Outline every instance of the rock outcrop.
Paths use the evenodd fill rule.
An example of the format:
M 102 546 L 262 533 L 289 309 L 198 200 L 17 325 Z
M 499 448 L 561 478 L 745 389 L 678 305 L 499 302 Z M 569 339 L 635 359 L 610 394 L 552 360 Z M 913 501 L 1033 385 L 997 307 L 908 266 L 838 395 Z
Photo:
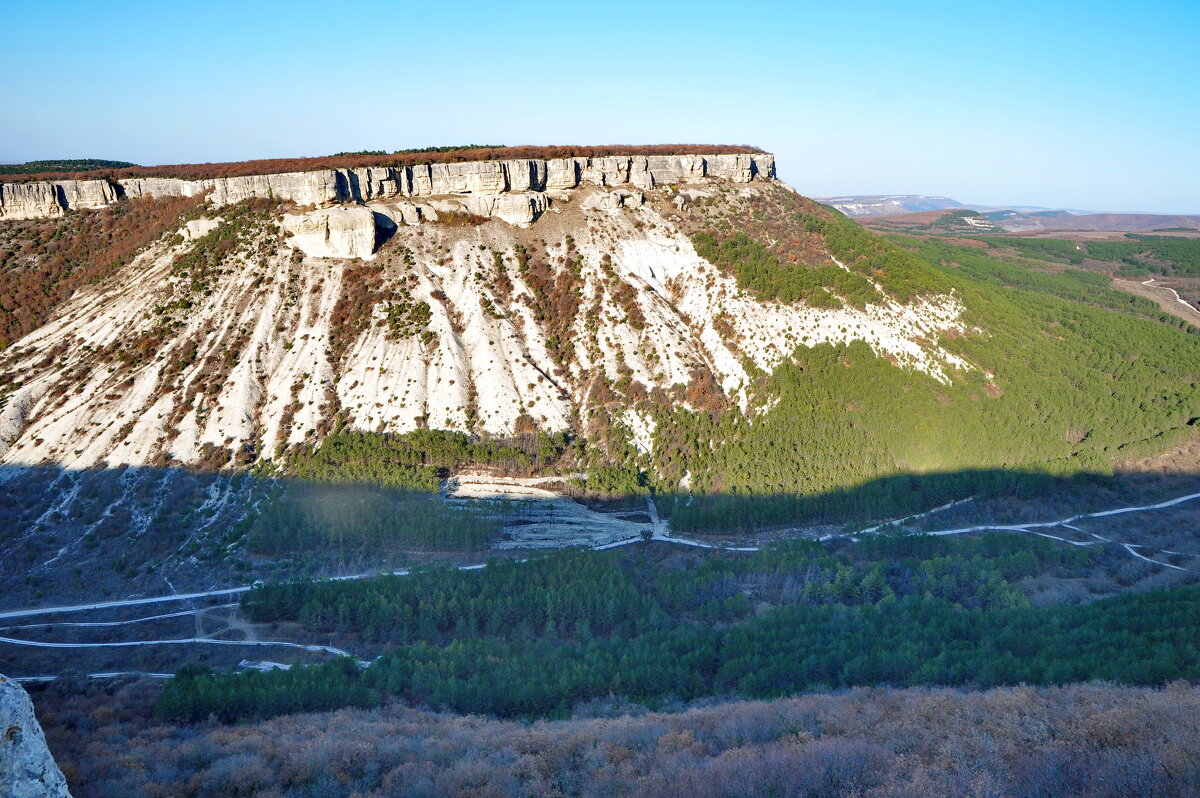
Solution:
M 51 218 L 62 215 L 64 211 L 58 200 L 56 184 L 43 182 L 33 183 L 0 183 L 0 219 L 11 219 Z
M 430 205 L 408 201 L 402 201 L 385 204 L 371 205 L 373 211 L 380 215 L 385 217 L 395 224 L 403 224 L 415 227 L 424 221 L 437 221 L 438 217 L 435 209 Z
M 217 207 L 250 198 L 275 198 L 315 207 L 351 202 L 364 203 L 395 198 L 452 195 L 493 196 L 573 189 L 586 182 L 605 187 L 629 185 L 642 189 L 671 184 L 716 179 L 744 182 L 775 177 L 774 155 L 750 154 L 579 157 L 545 160 L 483 161 L 395 167 L 370 167 L 191 180 L 172 178 L 128 178 L 113 183 L 102 179 L 0 184 L 0 219 L 52 218 L 74 209 L 103 207 L 122 198 L 209 195 L 209 201 Z M 525 220 L 527 199 L 506 200 L 494 216 Z M 538 199 L 527 200 L 536 219 Z
M 502 220 L 509 224 L 520 227 L 527 227 L 549 209 L 550 201 L 544 192 L 528 192 L 493 195 L 482 195 L 469 197 L 463 200 L 468 212 L 479 216 L 494 217 Z
M 0 675 L 0 793 L 9 798 L 71 798 L 64 776 L 48 750 L 44 734 L 34 714 L 32 702 L 19 683 Z
M 376 224 L 375 215 L 369 208 L 356 206 L 322 209 L 303 214 L 284 214 L 282 223 L 283 231 L 291 236 L 290 243 L 311 257 L 328 258 L 368 258 L 374 253 L 376 242 Z
M 90 209 L 102 207 L 116 202 L 120 196 L 115 185 L 105 180 L 66 180 L 55 182 L 44 182 L 0 184 L 0 219 L 17 219 L 50 218 L 61 216 L 69 209 Z
M 288 200 L 300 205 L 325 205 L 354 199 L 345 188 L 344 176 L 339 172 L 332 170 L 234 177 L 215 179 L 209 201 L 218 206 L 239 202 L 251 198 L 264 198 Z
M 611 192 L 605 192 L 594 194 L 586 199 L 584 207 L 602 210 L 617 211 L 623 209 L 630 209 L 643 207 L 645 200 L 645 195 L 639 191 L 630 191 L 621 189 Z
M 200 238 L 219 227 L 221 219 L 196 219 L 187 221 L 179 231 L 182 238 L 186 241 L 192 241 Z

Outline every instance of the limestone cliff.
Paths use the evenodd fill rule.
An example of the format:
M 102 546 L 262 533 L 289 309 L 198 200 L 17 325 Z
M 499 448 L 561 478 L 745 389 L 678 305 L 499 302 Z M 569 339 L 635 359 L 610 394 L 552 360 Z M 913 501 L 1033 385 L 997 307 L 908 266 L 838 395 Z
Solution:
M 47 747 L 44 734 L 34 714 L 32 703 L 27 692 L 16 682 L 0 674 L 0 794 L 8 798 L 70 798 L 65 778 Z
M 190 180 L 171 178 L 128 178 L 113 183 L 105 180 L 77 180 L 0 184 L 0 219 L 52 218 L 69 210 L 101 207 L 127 197 L 196 196 L 210 191 L 210 203 L 219 206 L 251 198 L 268 198 L 292 201 L 298 205 L 324 206 L 337 203 L 378 201 L 396 197 L 422 197 L 440 195 L 497 195 L 512 192 L 537 192 L 572 189 L 585 182 L 603 186 L 632 185 L 642 189 L 708 178 L 742 182 L 775 177 L 774 157 L 768 153 L 751 154 L 618 156 L 449 163 L 398 167 L 374 167 Z
M 0 183 L 0 219 L 17 219 L 50 218 L 61 216 L 68 210 L 92 209 L 106 206 L 117 201 L 119 197 L 119 188 L 106 180 L 66 180 L 56 182 Z

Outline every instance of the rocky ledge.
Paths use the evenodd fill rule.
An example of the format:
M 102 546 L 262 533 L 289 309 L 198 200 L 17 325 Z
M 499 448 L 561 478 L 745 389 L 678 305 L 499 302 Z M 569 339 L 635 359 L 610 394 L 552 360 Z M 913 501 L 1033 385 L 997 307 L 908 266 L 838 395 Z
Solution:
M 639 189 L 714 179 L 744 182 L 775 177 L 774 155 L 764 153 L 747 154 L 618 156 L 467 162 L 394 167 L 370 167 L 194 180 L 170 178 L 131 178 L 112 182 L 105 180 L 77 180 L 0 184 L 0 219 L 53 218 L 70 210 L 102 207 L 124 198 L 207 195 L 215 207 L 255 197 L 289 200 L 298 205 L 320 207 L 342 203 L 375 201 L 396 198 L 465 195 L 473 198 L 517 194 L 525 198 L 494 199 L 483 214 L 524 220 L 527 204 L 540 202 L 528 195 L 574 188 L 586 182 L 605 187 L 629 185 Z
M 34 714 L 32 702 L 20 684 L 0 674 L 0 794 L 14 798 L 70 798 L 65 778 L 48 750 L 44 734 Z

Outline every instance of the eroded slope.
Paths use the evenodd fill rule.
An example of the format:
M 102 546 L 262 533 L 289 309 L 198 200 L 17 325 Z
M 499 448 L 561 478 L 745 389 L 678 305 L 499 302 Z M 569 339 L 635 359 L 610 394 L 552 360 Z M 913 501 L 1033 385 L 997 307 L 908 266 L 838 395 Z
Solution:
M 532 430 L 588 432 L 593 423 L 611 428 L 643 449 L 653 446 L 650 414 L 633 410 L 644 399 L 683 406 L 753 405 L 752 372 L 770 371 L 800 346 L 863 340 L 879 355 L 947 382 L 965 364 L 935 344 L 940 331 L 959 330 L 959 304 L 952 294 L 895 298 L 884 289 L 872 302 L 835 301 L 823 307 L 756 297 L 739 287 L 737 279 L 698 255 L 690 237 L 697 225 L 680 209 L 698 201 L 730 218 L 752 214 L 756 200 L 791 201 L 791 190 L 770 180 L 741 185 L 706 178 L 698 185 L 615 192 L 590 184 L 555 195 L 548 211 L 526 228 L 442 207 L 438 221 L 405 218 L 380 230 L 391 236 L 371 260 L 305 257 L 281 230 L 282 210 L 276 203 L 258 199 L 210 211 L 211 224 L 159 239 L 112 277 L 75 295 L 45 324 L 0 355 L 6 383 L 0 431 L 8 464 L 52 462 L 79 469 L 100 463 L 223 465 L 275 457 L 290 446 L 315 442 L 337 422 L 363 430 L 401 432 L 427 426 L 503 436 Z M 838 259 L 816 252 L 827 267 Z

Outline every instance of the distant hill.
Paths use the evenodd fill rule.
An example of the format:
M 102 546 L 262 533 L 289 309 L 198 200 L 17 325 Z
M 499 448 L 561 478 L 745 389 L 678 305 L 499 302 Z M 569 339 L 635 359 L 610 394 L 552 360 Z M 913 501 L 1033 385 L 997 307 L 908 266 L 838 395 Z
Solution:
M 939 209 L 874 217 L 864 217 L 861 222 L 875 230 L 900 232 L 927 233 L 942 235 L 976 235 L 982 233 L 1000 233 L 1008 232 L 998 219 L 993 219 L 991 214 L 985 214 L 978 211 L 964 208 L 950 209 Z M 1000 214 L 1016 212 L 994 212 Z
M 1001 222 L 1010 231 L 1030 230 L 1101 231 L 1128 232 L 1147 232 L 1167 230 L 1200 230 L 1200 215 L 1168 215 L 1121 213 L 1098 213 L 1094 214 L 1076 215 L 1065 214 L 1060 217 L 1042 217 L 1038 215 L 1029 215 L 1012 224 Z
M 1200 215 L 1172 215 L 1125 213 L 1094 213 L 1073 209 L 1054 209 L 1021 205 L 1008 207 L 964 204 L 948 197 L 917 195 L 846 195 L 815 198 L 853 218 L 868 219 L 886 229 L 947 233 L 1066 231 L 1150 232 L 1167 229 L 1200 230 Z M 959 211 L 971 211 L 979 214 L 960 214 Z M 953 211 L 954 215 L 937 212 Z
M 10 164 L 0 164 L 0 174 L 39 174 L 55 172 L 70 172 L 125 168 L 137 165 L 131 162 L 99 159 L 68 159 L 64 160 L 42 160 Z
M 987 213 L 1014 213 L 1036 217 L 1046 215 L 1076 215 L 1089 213 L 1078 209 L 1051 209 L 1040 206 L 1018 205 L 1007 206 L 971 204 L 963 203 L 948 197 L 919 195 L 846 195 L 817 197 L 818 201 L 835 208 L 850 217 L 866 217 L 891 216 L 937 210 L 965 209 Z

